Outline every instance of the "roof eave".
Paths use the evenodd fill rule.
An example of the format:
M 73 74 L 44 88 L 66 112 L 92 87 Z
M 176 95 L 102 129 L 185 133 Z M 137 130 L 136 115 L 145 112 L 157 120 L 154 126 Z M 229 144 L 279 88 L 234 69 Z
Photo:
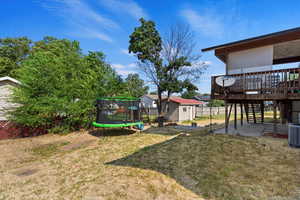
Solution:
M 218 49 L 234 46 L 243 44 L 248 43 L 259 40 L 269 38 L 278 36 L 283 35 L 289 33 L 295 32 L 299 32 L 300 31 L 300 27 L 296 27 L 296 28 L 286 30 L 272 33 L 263 35 L 250 38 L 242 40 L 240 40 L 233 42 L 223 44 L 210 47 L 202 49 L 200 50 L 203 52 L 205 52 Z

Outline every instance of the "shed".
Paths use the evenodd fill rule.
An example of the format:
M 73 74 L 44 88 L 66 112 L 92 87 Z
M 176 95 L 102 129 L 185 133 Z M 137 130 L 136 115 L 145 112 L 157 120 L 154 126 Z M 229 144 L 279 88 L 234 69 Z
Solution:
M 204 102 L 195 100 L 193 99 L 186 99 L 179 97 L 171 97 L 169 100 L 169 106 L 166 106 L 167 100 L 168 99 L 164 99 L 162 103 L 163 104 L 163 108 L 167 108 L 165 110 L 165 118 L 169 121 L 182 121 L 193 120 L 196 116 L 196 107 L 200 105 L 204 104 Z
M 7 77 L 1 77 L 0 80 L 0 122 L 3 121 L 7 121 L 7 112 L 12 110 L 13 109 L 18 105 L 13 103 L 10 100 L 12 96 L 13 89 L 19 86 L 20 86 L 21 83 L 17 80 L 13 78 L 9 77 L 5 76 Z

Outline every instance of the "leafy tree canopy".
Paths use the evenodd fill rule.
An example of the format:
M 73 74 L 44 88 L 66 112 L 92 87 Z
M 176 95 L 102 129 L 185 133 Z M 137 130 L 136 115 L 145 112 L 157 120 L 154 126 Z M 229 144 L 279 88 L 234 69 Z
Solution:
M 88 127 L 94 118 L 94 113 L 95 109 L 94 105 L 96 97 L 119 95 L 120 91 L 122 79 L 117 74 L 105 61 L 105 55 L 101 52 L 90 52 L 86 55 L 83 54 L 80 48 L 79 42 L 65 39 L 58 39 L 51 37 L 46 37 L 42 40 L 34 43 L 32 50 L 26 59 L 21 63 L 21 67 L 16 72 L 18 79 L 22 82 L 22 86 L 15 91 L 14 96 L 14 102 L 22 105 L 12 112 L 12 120 L 20 124 L 32 127 L 44 127 L 54 132 L 75 130 L 82 127 Z
M 136 97 L 140 97 L 148 93 L 149 87 L 147 86 L 145 86 L 144 80 L 140 79 L 139 75 L 137 74 L 130 74 L 126 77 L 124 85 L 125 85 L 126 90 L 125 88 L 126 93 L 127 91 L 128 96 Z
M 20 37 L 18 38 L 6 38 L 0 39 L 0 77 L 5 76 L 9 76 L 14 77 L 16 76 L 15 71 L 20 67 L 21 63 L 28 55 L 31 49 L 31 47 L 32 41 L 30 40 L 26 37 Z
M 225 105 L 223 100 L 212 100 L 206 105 L 209 107 L 221 107 Z

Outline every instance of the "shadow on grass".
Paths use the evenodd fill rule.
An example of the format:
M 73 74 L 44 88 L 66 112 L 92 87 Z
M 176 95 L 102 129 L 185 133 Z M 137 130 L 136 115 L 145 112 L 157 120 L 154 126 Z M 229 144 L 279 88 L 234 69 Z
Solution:
M 126 157 L 107 163 L 106 164 L 111 165 L 133 167 L 156 171 L 174 179 L 179 184 L 198 195 L 206 198 L 219 200 L 224 199 L 229 199 L 236 200 L 243 199 L 254 200 L 258 199 L 263 200 L 276 195 L 281 196 L 290 196 L 300 182 L 297 177 L 290 175 L 289 171 L 296 173 L 296 169 L 300 162 L 295 160 L 294 155 L 289 155 L 285 154 L 279 149 L 275 149 L 259 142 L 257 138 L 251 138 L 239 136 L 217 135 L 209 134 L 203 130 L 203 132 L 188 134 L 183 134 L 167 141 L 146 147 Z M 284 164 L 278 164 L 279 160 L 283 163 L 289 163 L 289 167 Z M 285 167 L 286 171 L 282 171 L 282 167 Z
M 128 156 L 105 164 L 111 165 L 133 167 L 151 170 L 159 172 L 168 176 L 176 180 L 176 182 L 180 184 L 189 190 L 193 191 L 196 195 L 203 195 L 199 189 L 198 184 L 195 178 L 198 174 L 197 172 L 202 166 L 191 166 L 190 164 L 193 159 L 197 159 L 197 155 L 196 152 L 190 152 L 196 146 L 189 144 L 188 140 L 195 138 L 194 134 L 190 135 L 180 135 L 170 140 L 143 148 L 139 151 Z M 206 133 L 197 134 L 197 138 L 205 137 L 209 134 Z M 199 163 L 202 165 L 206 165 L 205 159 L 203 157 L 203 163 Z
M 112 128 L 100 129 L 100 128 L 98 129 L 90 130 L 88 133 L 94 136 L 99 137 L 106 137 L 117 136 L 121 136 L 128 135 L 136 133 L 136 131 L 134 130 L 122 128 Z
M 184 131 L 175 128 L 171 126 L 168 126 L 160 127 L 153 126 L 143 131 L 143 133 L 148 134 L 153 134 L 164 135 L 171 136 L 176 135 Z

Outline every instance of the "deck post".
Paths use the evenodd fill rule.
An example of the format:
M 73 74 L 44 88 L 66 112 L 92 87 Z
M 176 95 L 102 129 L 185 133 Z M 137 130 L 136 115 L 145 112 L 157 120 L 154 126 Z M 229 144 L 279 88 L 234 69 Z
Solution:
M 263 125 L 264 121 L 264 102 L 261 102 L 261 122 Z
M 240 121 L 242 127 L 243 125 L 243 105 L 244 104 L 240 103 L 240 108 L 241 118 Z
M 255 110 L 254 105 L 255 104 L 251 103 L 252 111 L 254 123 L 255 125 L 257 121 L 256 120 Z
M 249 112 L 248 114 L 249 110 L 249 103 L 247 102 L 248 103 L 244 103 L 245 112 L 246 116 L 247 123 L 249 124 L 249 114 L 248 116 Z
M 228 104 L 227 100 L 224 101 L 225 105 L 225 132 L 227 135 L 228 131 Z
M 234 103 L 234 129 L 237 130 L 237 105 L 238 104 Z
M 277 133 L 277 105 L 276 101 L 273 101 L 273 133 Z

